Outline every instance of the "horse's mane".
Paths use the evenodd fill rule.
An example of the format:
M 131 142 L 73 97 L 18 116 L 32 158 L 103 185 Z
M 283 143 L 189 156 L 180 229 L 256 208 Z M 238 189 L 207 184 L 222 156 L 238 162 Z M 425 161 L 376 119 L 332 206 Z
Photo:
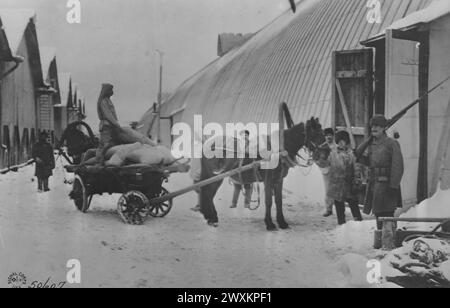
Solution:
M 284 145 L 287 152 L 288 152 L 290 156 L 294 157 L 299 150 L 304 146 L 305 142 L 306 134 L 305 135 L 306 129 L 306 125 L 302 122 L 284 131 Z

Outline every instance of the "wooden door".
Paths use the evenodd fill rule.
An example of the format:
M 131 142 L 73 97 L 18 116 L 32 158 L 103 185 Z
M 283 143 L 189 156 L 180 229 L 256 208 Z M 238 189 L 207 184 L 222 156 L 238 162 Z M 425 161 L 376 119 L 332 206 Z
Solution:
M 373 115 L 373 53 L 372 49 L 358 49 L 360 50 L 339 51 L 333 52 L 332 78 L 332 85 L 333 127 L 339 130 L 346 130 L 351 134 L 352 148 L 358 145 L 369 135 L 369 123 L 370 119 Z

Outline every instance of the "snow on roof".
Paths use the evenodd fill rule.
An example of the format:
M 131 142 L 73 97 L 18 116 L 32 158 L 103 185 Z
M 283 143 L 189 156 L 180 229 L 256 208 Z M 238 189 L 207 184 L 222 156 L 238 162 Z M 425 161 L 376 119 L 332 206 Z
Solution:
M 48 74 L 51 63 L 56 57 L 56 48 L 52 47 L 41 47 L 40 50 L 41 63 L 43 75 L 43 79 L 46 80 L 47 78 L 47 74 Z
M 450 13 L 450 1 L 446 0 L 434 0 L 428 7 L 424 9 L 411 14 L 404 18 L 393 23 L 389 28 L 392 29 L 399 29 L 408 27 L 416 25 L 422 23 L 428 23 L 438 19 Z
M 395 22 L 388 29 L 400 29 L 416 25 L 422 23 L 428 23 L 438 19 L 450 13 L 450 0 L 434 0 L 428 7 L 424 9 L 411 14 L 402 19 Z
M 16 53 L 25 31 L 31 19 L 35 20 L 36 14 L 35 10 L 28 9 L 0 9 L 0 16 L 3 26 L 3 28 L 7 36 L 8 42 L 12 52 Z
M 71 75 L 68 73 L 59 73 L 58 76 L 60 91 L 61 101 L 61 105 L 63 106 L 67 106 L 67 103 L 69 99 L 69 94 Z
M 384 37 L 387 29 L 392 29 L 397 30 L 415 26 L 419 24 L 429 23 L 442 17 L 446 15 L 450 14 L 450 0 L 434 0 L 427 7 L 421 10 L 412 13 L 408 15 L 402 19 L 397 20 L 384 30 L 367 41 Z

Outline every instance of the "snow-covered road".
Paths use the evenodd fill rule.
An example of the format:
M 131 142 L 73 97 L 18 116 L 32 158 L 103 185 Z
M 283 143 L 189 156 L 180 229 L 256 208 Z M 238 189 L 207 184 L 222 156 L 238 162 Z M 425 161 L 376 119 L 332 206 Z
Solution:
M 196 202 L 196 195 L 191 193 L 175 199 L 173 211 L 165 218 L 148 220 L 144 226 L 128 226 L 121 221 L 115 211 L 118 195 L 95 197 L 90 210 L 86 215 L 78 212 L 67 196 L 71 187 L 63 184 L 64 174 L 61 169 L 56 170 L 51 182 L 52 191 L 47 194 L 36 194 L 36 183 L 32 182 L 33 168 L 31 167 L 0 177 L 0 287 L 7 287 L 7 277 L 14 272 L 22 272 L 31 280 L 45 281 L 50 277 L 52 281 L 64 281 L 68 270 L 65 265 L 69 259 L 79 259 L 82 267 L 82 282 L 74 287 L 281 287 L 335 287 L 346 286 L 345 279 L 339 271 L 337 263 L 344 252 L 335 246 L 330 234 L 336 225 L 335 218 L 324 219 L 321 215 L 323 209 L 314 202 L 299 202 L 300 198 L 287 195 L 285 202 L 285 215 L 292 228 L 287 231 L 267 232 L 263 222 L 264 208 L 254 211 L 244 210 L 241 205 L 236 210 L 229 209 L 231 186 L 225 182 L 216 199 L 220 218 L 220 228 L 209 228 L 200 215 L 189 210 Z M 173 175 L 166 187 L 171 191 L 187 186 L 192 182 L 187 175 Z

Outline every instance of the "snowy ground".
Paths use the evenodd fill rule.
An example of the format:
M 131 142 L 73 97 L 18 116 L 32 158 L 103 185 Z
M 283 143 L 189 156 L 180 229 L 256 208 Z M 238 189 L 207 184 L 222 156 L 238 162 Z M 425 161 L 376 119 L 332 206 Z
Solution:
M 287 231 L 267 232 L 262 219 L 264 208 L 252 212 L 241 207 L 235 210 L 229 209 L 231 187 L 226 181 L 216 198 L 221 226 L 216 229 L 207 226 L 201 216 L 189 209 L 196 204 L 196 194 L 190 193 L 174 200 L 174 209 L 166 218 L 149 220 L 144 226 L 130 226 L 123 223 L 115 212 L 115 206 L 118 196 L 95 197 L 90 210 L 86 215 L 78 212 L 67 196 L 71 187 L 63 184 L 64 174 L 60 168 L 51 180 L 52 191 L 47 194 L 36 194 L 36 183 L 32 182 L 33 168 L 26 168 L 17 173 L 11 173 L 0 178 L 0 287 L 7 287 L 7 277 L 14 272 L 22 272 L 31 280 L 45 281 L 50 277 L 53 282 L 64 281 L 66 276 L 66 262 L 70 259 L 79 259 L 82 267 L 82 284 L 75 287 L 280 287 L 344 287 L 351 286 L 340 268 L 342 256 L 353 251 L 352 245 L 341 241 L 336 226 L 336 218 L 322 219 L 323 208 L 319 204 L 323 191 L 317 169 L 306 177 L 296 170 L 286 183 L 285 215 L 292 228 Z M 187 186 L 191 183 L 188 175 L 173 175 L 166 187 L 171 191 Z M 369 249 L 373 239 L 367 233 L 368 241 L 365 248 Z

